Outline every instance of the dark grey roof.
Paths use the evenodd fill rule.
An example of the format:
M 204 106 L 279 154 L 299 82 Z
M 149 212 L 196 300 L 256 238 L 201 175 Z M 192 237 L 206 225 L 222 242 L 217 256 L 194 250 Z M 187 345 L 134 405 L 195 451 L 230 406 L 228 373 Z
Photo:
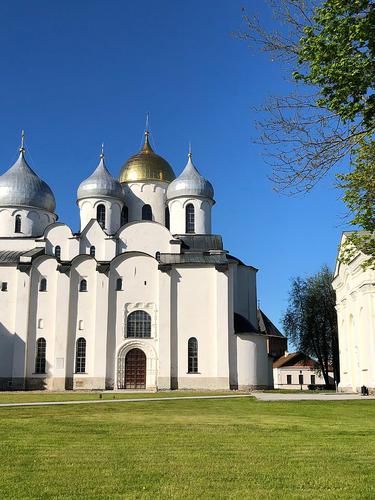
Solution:
M 29 250 L 17 251 L 0 251 L 0 264 L 17 264 L 21 261 L 29 262 L 35 257 L 45 253 L 44 248 L 37 247 Z
M 160 254 L 160 264 L 207 264 L 214 265 L 227 264 L 226 254 L 221 254 L 209 255 L 201 253 L 189 253 L 185 254 Z
M 222 237 L 219 235 L 210 234 L 212 235 L 198 234 L 192 234 L 190 235 L 176 235 L 174 236 L 183 242 L 183 250 L 198 250 L 202 251 L 217 250 L 223 250 L 223 246 Z
M 271 336 L 273 336 L 285 338 L 285 337 L 272 322 L 264 313 L 261 309 L 257 309 L 257 316 L 259 328 L 260 331 L 266 335 Z
M 234 329 L 236 334 L 245 333 L 259 333 L 258 331 L 252 324 L 249 320 L 240 314 L 235 312 L 234 315 Z
M 23 251 L 0 251 L 0 263 L 3 264 L 17 264 L 19 260 L 19 257 L 25 252 Z

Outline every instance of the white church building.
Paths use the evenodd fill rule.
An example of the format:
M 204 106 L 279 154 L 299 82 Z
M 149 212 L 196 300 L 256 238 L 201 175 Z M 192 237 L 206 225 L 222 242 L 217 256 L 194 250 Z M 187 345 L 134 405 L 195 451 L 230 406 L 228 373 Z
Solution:
M 80 216 L 80 231 L 76 232 L 57 220 L 54 195 L 49 187 L 27 164 L 23 140 L 17 162 L 0 176 L 0 389 L 44 389 L 53 390 L 78 389 L 248 389 L 272 386 L 272 359 L 267 353 L 266 336 L 259 331 L 257 320 L 256 269 L 243 263 L 224 250 L 222 237 L 211 232 L 211 212 L 215 202 L 213 186 L 196 170 L 190 153 L 183 172 L 177 178 L 168 162 L 153 151 L 146 130 L 143 148 L 126 161 L 117 180 L 108 172 L 102 152 L 97 168 L 78 187 L 77 200 Z
M 367 387 L 371 393 L 375 393 L 375 270 L 370 268 L 364 270 L 362 266 L 367 257 L 358 251 L 348 263 L 344 263 L 337 259 L 333 283 L 336 294 L 336 304 L 338 324 L 340 363 L 340 380 L 339 389 L 344 392 L 360 392 L 362 386 Z M 340 249 L 344 243 L 348 233 L 344 233 L 341 240 Z

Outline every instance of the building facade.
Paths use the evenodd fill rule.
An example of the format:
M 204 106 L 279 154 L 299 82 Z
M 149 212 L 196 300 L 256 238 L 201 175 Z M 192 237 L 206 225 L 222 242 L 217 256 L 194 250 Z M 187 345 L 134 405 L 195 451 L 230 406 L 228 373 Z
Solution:
M 375 392 L 375 270 L 369 268 L 364 270 L 362 265 L 366 257 L 359 251 L 350 262 L 345 264 L 337 260 L 333 284 L 336 294 L 336 305 L 338 320 L 339 348 L 340 358 L 340 379 L 339 390 L 347 392 L 360 392 L 362 386 L 366 386 L 371 392 Z M 341 245 L 345 242 L 348 233 L 343 233 Z
M 80 230 L 76 234 L 66 225 L 57 221 L 54 194 L 27 163 L 23 143 L 16 163 L 0 177 L 0 388 L 5 389 L 44 389 L 54 390 L 77 389 L 247 389 L 272 386 L 272 363 L 267 354 L 266 336 L 257 328 L 256 269 L 231 256 L 224 249 L 221 236 L 211 233 L 211 211 L 215 202 L 213 186 L 196 170 L 190 153 L 187 164 L 177 179 L 169 163 L 153 151 L 146 131 L 143 148 L 123 164 L 118 181 L 108 172 L 102 151 L 97 169 L 78 187 L 77 200 L 80 217 Z

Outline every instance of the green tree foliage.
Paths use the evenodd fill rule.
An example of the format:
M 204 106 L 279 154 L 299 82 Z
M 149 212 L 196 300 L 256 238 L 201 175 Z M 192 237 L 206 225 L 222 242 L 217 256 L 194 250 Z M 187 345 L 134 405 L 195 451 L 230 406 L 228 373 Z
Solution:
M 324 377 L 325 383 L 329 383 L 328 371 L 333 368 L 335 382 L 339 383 L 339 369 L 338 336 L 335 293 L 332 287 L 333 276 L 326 265 L 317 274 L 305 279 L 298 277 L 292 280 L 288 307 L 283 319 L 284 330 L 297 349 L 307 355 L 317 360 L 317 367 Z
M 312 20 L 304 29 L 304 34 L 299 43 L 298 60 L 299 64 L 307 64 L 306 70 L 301 72 L 294 72 L 294 78 L 303 80 L 307 84 L 317 86 L 320 96 L 317 101 L 318 105 L 338 114 L 343 121 L 363 121 L 364 127 L 373 130 L 375 117 L 375 96 L 372 92 L 375 84 L 375 70 L 374 66 L 375 46 L 375 10 L 373 0 L 326 0 L 323 4 L 315 9 Z
M 290 95 L 273 97 L 261 108 L 267 117 L 259 123 L 261 131 L 260 141 L 264 146 L 273 169 L 272 177 L 276 190 L 292 193 L 308 191 L 333 167 L 342 168 L 352 160 L 353 171 L 348 174 L 339 176 L 339 185 L 344 191 L 344 200 L 351 215 L 350 223 L 365 230 L 349 237 L 344 258 L 355 252 L 355 247 L 369 255 L 366 265 L 375 265 L 373 206 L 374 179 L 375 81 L 375 0 L 268 0 L 279 29 L 264 27 L 259 17 L 243 14 L 248 30 L 240 35 L 254 47 L 260 48 L 282 63 L 297 84 L 296 92 Z
M 339 185 L 344 191 L 344 200 L 350 212 L 354 214 L 350 224 L 362 227 L 364 231 L 354 232 L 348 235 L 344 243 L 340 259 L 344 262 L 349 262 L 356 254 L 358 250 L 369 256 L 364 263 L 364 267 L 370 267 L 375 269 L 375 240 L 374 236 L 375 232 L 375 145 L 374 141 L 366 141 L 364 140 L 356 151 L 353 160 L 353 170 L 346 174 L 338 175 Z

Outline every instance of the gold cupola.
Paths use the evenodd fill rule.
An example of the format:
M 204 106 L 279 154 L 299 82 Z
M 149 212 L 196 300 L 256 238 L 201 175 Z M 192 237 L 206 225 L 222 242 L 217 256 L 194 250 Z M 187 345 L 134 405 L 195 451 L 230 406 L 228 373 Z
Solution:
M 149 133 L 146 129 L 144 144 L 140 151 L 136 154 L 130 157 L 122 167 L 120 172 L 119 181 L 123 183 L 149 181 L 157 181 L 169 183 L 175 179 L 175 175 L 172 168 L 166 160 L 154 152 L 149 142 Z

